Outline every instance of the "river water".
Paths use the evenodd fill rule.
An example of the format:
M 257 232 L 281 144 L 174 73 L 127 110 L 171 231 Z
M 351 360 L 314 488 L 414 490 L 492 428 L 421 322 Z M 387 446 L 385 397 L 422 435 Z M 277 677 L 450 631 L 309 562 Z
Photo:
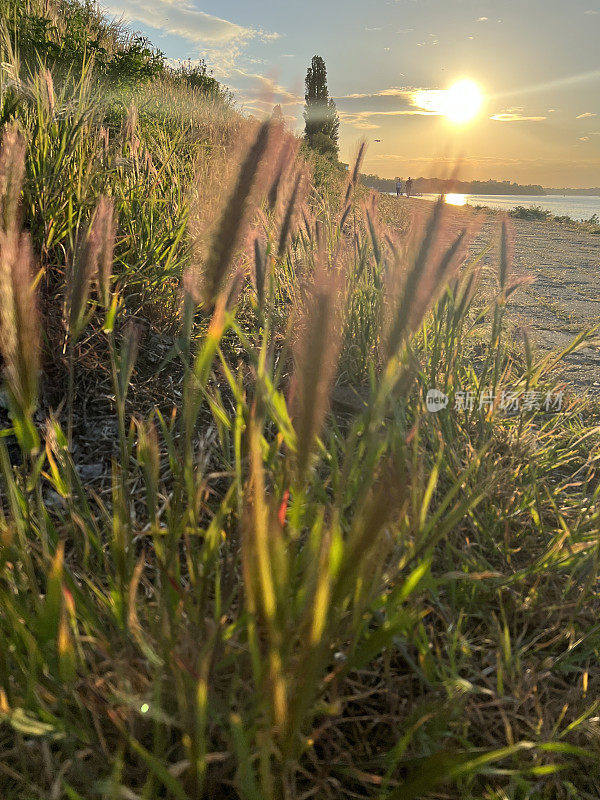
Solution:
M 482 195 L 460 194 L 448 194 L 445 201 L 450 204 L 458 206 L 468 205 L 475 206 L 481 206 L 508 211 L 518 206 L 537 208 L 549 211 L 553 216 L 567 216 L 577 221 L 587 221 L 595 215 L 600 216 L 600 196 L 569 196 L 557 195 L 537 196 L 515 195 Z M 424 194 L 422 198 L 430 200 L 436 199 L 438 195 Z

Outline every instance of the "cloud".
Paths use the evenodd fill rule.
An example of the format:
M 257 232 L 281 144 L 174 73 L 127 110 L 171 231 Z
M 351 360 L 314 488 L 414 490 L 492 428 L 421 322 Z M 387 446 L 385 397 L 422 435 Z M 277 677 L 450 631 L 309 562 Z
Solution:
M 374 126 L 379 127 L 377 118 L 388 117 L 417 116 L 432 116 L 437 117 L 443 114 L 435 101 L 443 90 L 408 87 L 390 87 L 369 93 L 357 93 L 333 97 L 337 104 L 341 120 L 345 123 L 359 129 L 370 129 Z
M 392 162 L 439 166 L 448 165 L 452 167 L 461 166 L 512 167 L 518 166 L 527 167 L 556 167 L 556 159 L 543 157 L 537 158 L 497 157 L 476 156 L 459 158 L 444 156 L 406 158 L 404 154 L 389 153 L 369 154 L 369 161 Z M 581 159 L 572 159 L 561 161 L 561 165 L 567 168 L 571 168 L 583 165 L 592 167 L 600 167 L 600 159 L 592 159 L 586 158 L 585 161 Z
M 179 36 L 197 45 L 202 45 L 202 55 L 206 55 L 211 65 L 218 74 L 227 74 L 228 70 L 234 65 L 244 46 L 254 39 L 267 41 L 279 38 L 279 34 L 266 32 L 260 29 L 245 27 L 197 9 L 186 0 L 150 0 L 120 0 L 118 4 L 108 6 L 107 11 L 117 17 L 145 24 L 169 34 Z
M 247 72 L 239 67 L 232 67 L 228 74 L 228 84 L 233 91 L 236 101 L 241 107 L 243 111 L 262 118 L 271 114 L 274 106 L 278 104 L 282 107 L 286 121 L 293 127 L 297 121 L 299 112 L 304 102 L 304 97 L 278 84 L 273 78 L 259 74 Z
M 370 122 L 366 119 L 357 118 L 359 119 L 350 120 L 347 118 L 341 118 L 346 122 L 356 129 L 361 130 L 374 130 L 379 129 L 382 127 L 374 123 Z
M 238 67 L 234 67 L 230 72 L 230 78 L 235 87 L 235 90 L 243 94 L 251 96 L 254 100 L 258 97 L 262 97 L 264 102 L 272 103 L 278 103 L 283 106 L 294 105 L 304 102 L 304 98 L 296 93 L 289 90 L 276 83 L 274 79 L 264 75 L 255 73 L 249 73 Z
M 482 23 L 489 21 L 489 19 L 487 16 L 483 16 L 479 18 L 478 18 L 477 22 Z
M 527 116 L 517 112 L 509 111 L 491 116 L 491 120 L 503 122 L 517 122 L 521 121 L 540 122 L 546 120 L 547 116 Z
M 584 142 L 588 142 L 590 141 L 590 137 L 588 136 L 582 136 L 584 137 L 579 137 L 579 141 Z
M 399 87 L 391 87 L 374 92 L 366 93 L 358 93 L 336 96 L 332 99 L 342 101 L 346 100 L 365 99 L 388 97 L 409 98 L 416 90 L 411 88 Z
M 434 116 L 435 112 L 419 104 L 416 99 L 424 91 L 410 87 L 390 87 L 369 93 L 358 93 L 335 97 L 340 117 L 344 123 L 360 130 L 368 130 L 380 127 L 379 120 L 384 117 L 421 116 Z
M 381 127 L 370 120 L 374 118 L 381 117 L 422 116 L 433 116 L 433 114 L 424 110 L 408 108 L 385 111 L 369 111 L 347 112 L 342 110 L 338 110 L 340 120 L 345 123 L 359 129 L 369 129 Z
M 577 120 L 594 117 L 598 115 L 595 113 L 589 112 L 585 112 L 575 117 Z
M 597 15 L 599 12 L 596 10 L 593 9 L 589 9 L 585 11 L 584 14 L 589 15 Z

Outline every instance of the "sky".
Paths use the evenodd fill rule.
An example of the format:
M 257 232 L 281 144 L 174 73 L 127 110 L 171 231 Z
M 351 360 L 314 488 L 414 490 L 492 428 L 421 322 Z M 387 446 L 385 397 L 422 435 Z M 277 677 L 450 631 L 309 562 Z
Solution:
M 219 0 L 120 0 L 106 9 L 148 37 L 170 60 L 204 59 L 219 80 L 233 90 L 237 105 L 248 114 L 261 115 L 280 102 L 292 129 L 301 132 L 305 74 L 313 54 L 323 56 L 327 66 L 329 91 L 340 113 L 340 160 L 350 161 L 362 137 L 369 143 L 364 171 L 386 177 L 445 177 L 459 164 L 459 177 L 468 180 L 498 179 L 556 187 L 600 187 L 600 0 L 301 0 Z M 476 120 L 458 125 L 418 104 L 426 92 L 445 89 L 466 78 L 479 85 L 486 100 Z

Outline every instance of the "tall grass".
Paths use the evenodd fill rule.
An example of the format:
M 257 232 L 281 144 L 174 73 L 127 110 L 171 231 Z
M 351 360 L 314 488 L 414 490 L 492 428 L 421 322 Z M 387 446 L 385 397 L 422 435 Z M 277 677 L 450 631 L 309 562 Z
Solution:
M 0 437 L 0 785 L 3 798 L 238 798 L 596 797 L 599 785 L 597 709 L 598 431 L 586 405 L 575 401 L 561 414 L 504 411 L 481 400 L 492 388 L 550 391 L 552 359 L 537 360 L 528 343 L 523 355 L 506 343 L 504 308 L 512 293 L 508 229 L 502 229 L 496 293 L 485 298 L 491 329 L 482 328 L 475 305 L 482 267 L 468 256 L 469 229 L 451 234 L 443 202 L 407 236 L 387 228 L 374 203 L 353 195 L 359 160 L 336 204 L 308 189 L 309 174 L 293 140 L 275 125 L 253 126 L 190 95 L 190 122 L 182 105 L 170 118 L 138 106 L 114 126 L 90 96 L 85 76 L 57 88 L 42 71 L 3 94 L 3 112 L 13 120 L 3 131 L 1 174 L 0 302 L 3 357 L 12 424 L 23 457 L 16 459 Z M 97 483 L 84 480 L 89 436 L 84 412 L 89 387 L 104 394 L 118 425 L 110 461 Z M 425 411 L 424 396 L 434 386 L 451 395 L 471 388 L 473 405 L 435 415 Z M 38 338 L 43 338 L 42 406 L 36 409 Z M 355 390 L 356 404 L 338 404 L 340 386 Z M 13 92 L 25 99 L 17 112 L 9 103 Z

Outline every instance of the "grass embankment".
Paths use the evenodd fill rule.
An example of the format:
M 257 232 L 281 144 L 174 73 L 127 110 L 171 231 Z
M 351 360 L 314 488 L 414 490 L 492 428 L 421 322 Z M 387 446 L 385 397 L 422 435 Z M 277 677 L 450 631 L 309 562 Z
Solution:
M 469 230 L 448 241 L 444 205 L 437 204 L 423 227 L 387 229 L 371 203 L 357 200 L 353 178 L 335 202 L 332 178 L 319 193 L 294 139 L 277 126 L 248 123 L 223 102 L 164 75 L 98 101 L 92 64 L 55 82 L 43 66 L 18 67 L 2 57 L 0 303 L 7 395 L 20 458 L 0 441 L 2 509 L 0 520 L 0 783 L 2 798 L 282 798 L 407 797 L 513 798 L 598 797 L 598 762 L 598 433 L 581 405 L 553 414 L 521 407 L 512 414 L 484 400 L 507 389 L 544 394 L 552 387 L 551 358 L 535 364 L 526 341 L 522 355 L 509 352 L 503 334 L 504 308 L 515 290 L 506 231 L 502 231 L 494 297 L 485 312 L 492 321 L 489 341 L 482 343 L 474 304 L 480 275 L 479 263 L 463 263 Z M 88 479 L 96 416 L 110 408 L 113 432 L 111 470 Z M 423 397 L 432 385 L 450 394 L 470 388 L 473 407 L 428 415 Z M 334 382 L 359 388 L 354 410 L 329 402 Z

